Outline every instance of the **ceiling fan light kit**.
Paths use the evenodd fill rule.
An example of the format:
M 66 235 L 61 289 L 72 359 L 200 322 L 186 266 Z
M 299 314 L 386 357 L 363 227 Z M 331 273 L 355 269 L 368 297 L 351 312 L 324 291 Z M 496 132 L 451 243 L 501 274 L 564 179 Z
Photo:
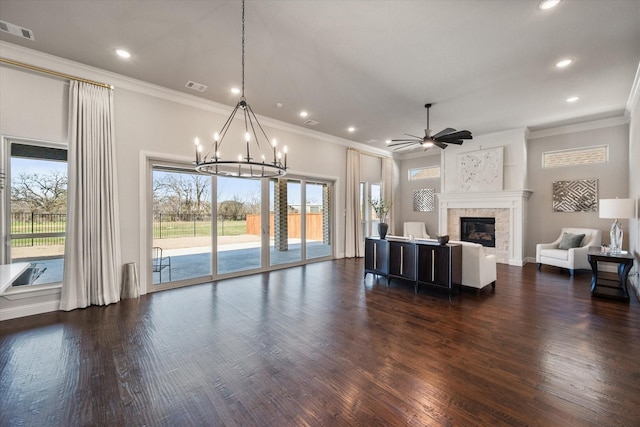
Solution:
M 446 149 L 448 144 L 462 145 L 463 140 L 473 139 L 470 131 L 466 130 L 457 131 L 456 129 L 451 128 L 447 128 L 433 135 L 429 123 L 429 113 L 432 103 L 428 103 L 424 106 L 427 110 L 427 129 L 425 129 L 425 136 L 421 137 L 414 135 L 408 134 L 404 134 L 411 139 L 396 139 L 392 140 L 388 147 L 396 147 L 395 150 L 409 147 L 412 145 L 420 145 L 426 150 L 434 146 L 434 145 L 442 149 Z

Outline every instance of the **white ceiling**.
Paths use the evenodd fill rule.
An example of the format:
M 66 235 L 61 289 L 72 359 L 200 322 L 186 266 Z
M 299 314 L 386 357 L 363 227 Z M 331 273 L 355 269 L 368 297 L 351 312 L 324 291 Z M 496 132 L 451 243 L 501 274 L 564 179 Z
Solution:
M 309 0 L 246 1 L 246 98 L 256 113 L 306 127 L 298 111 L 305 109 L 319 124 L 312 129 L 381 148 L 386 139 L 403 137 L 404 132 L 422 136 L 426 122 L 425 102 L 431 102 L 431 128 L 436 132 L 446 127 L 470 130 L 476 136 L 519 127 L 541 128 L 562 124 L 623 115 L 640 59 L 640 0 L 564 0 L 553 10 L 539 11 L 539 0 L 419 1 Z M 0 32 L 2 40 L 229 105 L 239 101 L 228 89 L 241 84 L 241 1 L 97 0 L 0 0 L 0 19 L 33 30 L 35 42 Z M 209 86 L 203 94 L 184 88 L 188 79 Z M 553 64 L 563 57 L 576 59 L 568 69 L 556 69 Z M 115 48 L 126 48 L 134 56 L 125 62 L 114 55 Z M 576 94 L 580 101 L 569 105 L 564 99 Z M 346 130 L 350 125 L 358 129 L 351 135 Z

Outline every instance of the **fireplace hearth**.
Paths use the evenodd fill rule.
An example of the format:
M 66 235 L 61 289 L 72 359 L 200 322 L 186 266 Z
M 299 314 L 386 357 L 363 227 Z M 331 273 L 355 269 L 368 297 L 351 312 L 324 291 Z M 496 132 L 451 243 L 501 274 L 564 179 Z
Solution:
M 486 247 L 490 247 L 494 248 L 496 246 L 495 225 L 495 218 L 487 217 L 460 217 L 460 240 L 469 242 L 478 243 Z

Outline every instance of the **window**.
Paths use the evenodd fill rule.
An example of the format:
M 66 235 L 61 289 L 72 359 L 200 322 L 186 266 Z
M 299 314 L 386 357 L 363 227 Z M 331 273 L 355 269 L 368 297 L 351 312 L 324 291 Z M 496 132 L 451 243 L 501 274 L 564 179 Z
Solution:
M 440 166 L 430 166 L 432 167 L 412 168 L 408 169 L 408 180 L 413 181 L 426 179 L 433 178 L 440 178 Z
M 61 282 L 63 277 L 65 240 L 66 236 L 67 188 L 67 150 L 66 145 L 17 140 L 8 140 L 10 157 L 7 180 L 10 194 L 7 225 L 11 243 L 6 254 L 6 263 L 30 262 L 31 266 L 19 278 L 14 281 L 13 286 L 35 285 Z
M 608 146 L 596 146 L 577 149 L 563 150 L 544 152 L 542 155 L 542 168 L 551 168 L 569 166 L 574 166 L 592 164 L 604 163 L 608 162 Z
M 360 182 L 360 194 L 362 231 L 363 237 L 374 237 L 378 236 L 378 225 L 380 221 L 370 203 L 370 200 L 381 200 L 382 191 L 380 183 L 371 184 L 366 182 Z

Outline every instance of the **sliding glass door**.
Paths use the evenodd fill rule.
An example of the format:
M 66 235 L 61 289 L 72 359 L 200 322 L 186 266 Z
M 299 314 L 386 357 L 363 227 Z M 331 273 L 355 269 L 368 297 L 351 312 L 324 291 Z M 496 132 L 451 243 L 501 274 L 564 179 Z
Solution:
M 211 177 L 205 176 L 190 170 L 153 166 L 153 230 L 151 259 L 154 285 L 202 277 L 211 276 L 212 236 Z
M 330 214 L 331 210 L 331 185 L 327 183 L 313 182 L 307 182 L 305 194 L 306 203 L 304 211 L 306 215 L 305 225 L 306 258 L 309 259 L 326 257 L 332 255 L 332 235 L 331 218 Z
M 301 202 L 302 198 L 301 192 L 302 188 L 301 181 L 294 179 L 280 178 L 270 180 L 269 184 L 270 206 L 270 265 L 276 265 L 294 263 L 302 261 L 302 225 L 303 215 Z
M 227 177 L 217 177 L 217 184 L 217 271 L 219 275 L 258 269 L 262 267 L 261 252 L 262 219 L 261 212 L 262 201 L 261 192 L 261 181 Z
M 333 183 L 289 177 L 266 180 L 253 180 L 229 177 L 214 177 L 200 174 L 183 165 L 152 165 L 152 242 L 150 250 L 153 283 L 163 290 L 170 283 L 189 281 L 196 284 L 200 278 L 212 279 L 268 270 L 285 265 L 298 265 L 309 260 L 329 259 L 333 254 L 333 208 L 332 193 Z

